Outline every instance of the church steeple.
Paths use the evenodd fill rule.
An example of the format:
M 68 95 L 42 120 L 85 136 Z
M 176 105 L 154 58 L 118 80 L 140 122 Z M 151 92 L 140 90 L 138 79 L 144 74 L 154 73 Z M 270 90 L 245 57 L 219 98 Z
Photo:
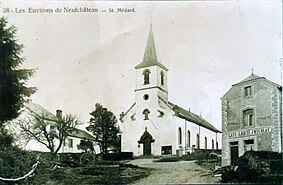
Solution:
M 153 64 L 157 62 L 157 59 L 155 47 L 154 39 L 152 27 L 152 23 L 150 26 L 149 36 L 148 34 L 148 36 L 147 43 L 144 55 L 143 62 L 144 63 Z
M 136 69 L 148 67 L 156 65 L 162 68 L 167 71 L 168 70 L 165 66 L 158 62 L 157 56 L 156 53 L 155 45 L 154 41 L 154 37 L 153 33 L 152 24 L 150 24 L 150 28 L 149 32 L 146 46 L 144 54 L 143 61 L 135 67 Z
M 151 24 L 149 32 L 146 46 L 144 54 L 143 61 L 135 67 L 136 69 L 136 87 L 135 91 L 136 97 L 136 104 L 142 106 L 140 111 L 147 116 L 150 112 L 145 105 L 149 104 L 154 105 L 152 104 L 158 105 L 159 97 L 166 101 L 168 100 L 167 83 L 167 73 L 168 69 L 160 63 L 159 63 L 157 58 L 154 40 L 152 25 Z

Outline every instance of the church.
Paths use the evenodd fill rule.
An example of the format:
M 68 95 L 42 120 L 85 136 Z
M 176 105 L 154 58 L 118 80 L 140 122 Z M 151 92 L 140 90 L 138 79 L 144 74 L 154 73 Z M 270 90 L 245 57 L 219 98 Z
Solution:
M 168 90 L 167 86 L 168 78 L 167 74 L 168 70 L 164 65 L 159 62 L 157 58 L 152 27 L 151 25 L 142 62 L 135 67 L 136 71 L 135 101 L 128 110 L 120 115 L 121 136 L 121 148 L 122 152 L 133 152 L 133 156 L 162 155 L 184 155 L 190 153 L 196 149 L 219 149 L 218 143 L 222 142 L 218 140 L 221 136 L 220 131 L 202 117 L 173 103 L 168 100 Z

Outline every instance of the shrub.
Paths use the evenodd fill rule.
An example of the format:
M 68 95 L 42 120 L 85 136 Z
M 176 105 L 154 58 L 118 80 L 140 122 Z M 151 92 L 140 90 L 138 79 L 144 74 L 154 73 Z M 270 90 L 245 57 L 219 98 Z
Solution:
M 282 173 L 282 154 L 276 152 L 266 151 L 248 151 L 236 161 L 236 166 L 239 166 L 235 172 L 235 173 L 237 180 L 247 182 L 256 182 L 269 181 L 269 176 L 273 174 L 277 174 L 279 178 L 279 173 L 283 174 Z
M 159 159 L 154 162 L 175 162 L 179 161 L 180 157 L 167 157 L 165 158 Z
M 73 167 L 77 167 L 81 166 L 80 161 L 80 157 L 83 155 L 80 153 L 59 153 L 61 154 L 57 154 L 59 155 L 59 159 L 60 163 L 62 163 L 64 165 Z
M 209 159 L 210 155 L 209 157 L 209 151 L 201 149 L 196 149 L 195 152 L 192 153 L 193 157 L 194 155 L 197 160 L 198 165 L 199 164 L 203 161 Z
M 221 182 L 226 183 L 233 180 L 234 178 L 235 180 L 235 173 L 233 167 L 234 166 L 224 166 L 226 167 L 221 167 L 223 168 L 219 171 L 222 171 Z
M 103 155 L 103 160 L 112 160 L 116 161 L 123 160 L 128 160 L 133 159 L 133 152 L 122 152 L 118 153 L 108 153 Z
M 26 151 L 24 151 L 16 147 L 9 147 L 4 150 L 0 151 L 0 171 L 1 177 L 6 178 L 17 178 L 22 176 L 29 172 L 32 168 L 33 164 L 37 163 L 36 162 L 36 155 Z M 9 184 L 3 181 L 0 181 L 1 184 Z

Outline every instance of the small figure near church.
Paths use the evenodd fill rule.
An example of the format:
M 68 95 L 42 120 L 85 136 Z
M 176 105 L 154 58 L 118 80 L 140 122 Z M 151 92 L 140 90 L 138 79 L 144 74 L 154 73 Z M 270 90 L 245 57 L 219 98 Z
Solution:
M 222 143 L 219 140 L 221 132 L 200 116 L 193 113 L 189 110 L 180 107 L 168 100 L 167 75 L 168 69 L 158 61 L 155 48 L 152 26 L 151 25 L 143 60 L 143 61 L 135 67 L 136 71 L 136 78 L 135 101 L 131 107 L 124 113 L 120 114 L 121 128 L 121 148 L 122 152 L 133 152 L 134 156 L 147 155 L 181 155 L 191 153 L 193 149 L 219 149 L 218 143 Z

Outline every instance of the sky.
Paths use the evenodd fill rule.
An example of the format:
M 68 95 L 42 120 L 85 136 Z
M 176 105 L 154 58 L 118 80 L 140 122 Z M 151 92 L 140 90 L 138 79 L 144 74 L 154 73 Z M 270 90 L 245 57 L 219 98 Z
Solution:
M 37 87 L 38 91 L 31 97 L 32 101 L 55 113 L 56 109 L 62 109 L 64 113 L 70 113 L 76 115 L 82 122 L 88 122 L 90 118 L 89 114 L 94 108 L 95 103 L 100 103 L 119 116 L 120 112 L 125 112 L 134 102 L 135 78 L 135 71 L 134 67 L 142 61 L 150 25 L 152 22 L 158 60 L 169 69 L 168 74 L 168 89 L 170 101 L 203 117 L 217 128 L 221 130 L 221 97 L 230 89 L 232 85 L 251 75 L 253 69 L 254 74 L 264 77 L 278 84 L 282 84 L 282 68 L 279 63 L 282 56 L 282 2 L 278 0 L 270 1 L 221 1 L 151 2 L 85 1 L 4 1 L 0 2 L 1 16 L 5 16 L 10 25 L 14 25 L 18 29 L 17 34 L 18 42 L 24 45 L 22 56 L 26 59 L 22 68 L 35 68 L 36 72 L 27 85 Z M 58 13 L 54 11 L 58 8 L 63 9 L 68 8 L 82 7 L 97 8 L 99 12 L 77 13 Z M 28 9 L 52 9 L 53 13 L 30 13 Z M 134 8 L 136 12 L 108 12 L 110 7 L 115 11 L 119 8 Z M 3 13 L 4 8 L 9 8 L 11 13 Z

